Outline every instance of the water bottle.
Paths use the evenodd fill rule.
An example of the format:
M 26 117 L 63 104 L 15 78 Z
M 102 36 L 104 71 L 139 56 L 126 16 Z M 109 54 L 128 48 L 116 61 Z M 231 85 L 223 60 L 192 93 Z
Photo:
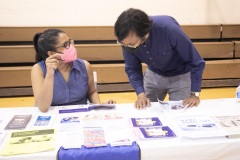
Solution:
M 95 88 L 97 91 L 97 72 L 95 70 L 93 73 L 94 83 Z
M 240 82 L 238 86 L 236 89 L 236 101 L 240 103 Z

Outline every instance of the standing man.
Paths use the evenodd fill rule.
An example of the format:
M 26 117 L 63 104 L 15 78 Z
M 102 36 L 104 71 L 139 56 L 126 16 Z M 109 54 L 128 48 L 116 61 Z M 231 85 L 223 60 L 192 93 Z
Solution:
M 189 107 L 198 106 L 200 102 L 199 95 L 201 88 L 202 74 L 205 66 L 205 62 L 201 57 L 194 46 L 191 41 L 182 30 L 177 21 L 173 18 L 169 16 L 149 16 L 141 10 L 131 8 L 121 13 L 116 22 L 114 27 L 116 36 L 118 41 L 122 46 L 125 63 L 125 70 L 128 76 L 130 83 L 135 90 L 137 95 L 137 100 L 135 104 L 136 109 L 141 109 L 151 105 L 150 102 L 156 102 L 158 98 L 163 101 L 168 93 L 170 101 L 183 100 L 183 105 Z M 147 64 L 147 69 L 143 77 L 141 62 Z

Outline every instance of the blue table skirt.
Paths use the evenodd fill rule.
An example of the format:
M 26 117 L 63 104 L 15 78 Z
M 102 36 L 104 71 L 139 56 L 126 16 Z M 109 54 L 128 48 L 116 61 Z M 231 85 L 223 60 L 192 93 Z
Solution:
M 109 145 L 105 147 L 89 148 L 82 146 L 82 148 L 76 149 L 65 149 L 61 147 L 59 150 L 58 155 L 58 160 L 140 160 L 140 150 L 136 142 L 132 142 L 134 143 L 130 146 L 120 146 L 112 147 Z

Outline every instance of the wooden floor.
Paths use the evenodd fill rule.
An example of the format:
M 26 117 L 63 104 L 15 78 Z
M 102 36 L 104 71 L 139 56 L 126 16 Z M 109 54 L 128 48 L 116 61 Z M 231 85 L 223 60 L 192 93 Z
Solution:
M 235 96 L 235 87 L 231 88 L 208 88 L 202 89 L 200 97 L 202 99 L 208 99 L 227 98 L 234 98 Z M 34 98 L 32 97 L 11 97 L 9 98 L 0 98 L 0 107 L 32 107 L 34 104 Z M 136 98 L 136 96 L 135 92 L 121 92 L 119 93 L 108 93 L 100 94 L 100 97 L 102 102 L 112 99 L 116 100 L 117 103 L 131 103 L 135 102 Z M 167 96 L 165 100 L 169 100 Z

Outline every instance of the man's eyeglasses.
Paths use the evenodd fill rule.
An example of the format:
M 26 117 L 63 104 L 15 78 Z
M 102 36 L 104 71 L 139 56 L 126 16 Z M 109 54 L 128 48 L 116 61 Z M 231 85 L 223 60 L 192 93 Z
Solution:
M 140 42 L 141 43 L 138 43 L 134 45 L 121 43 L 122 42 L 117 41 L 117 43 L 125 47 L 134 48 L 136 48 L 144 42 L 144 38 L 142 38 Z
M 61 46 L 55 47 L 58 48 L 63 47 L 67 49 L 69 49 L 71 44 L 74 45 L 74 40 L 72 39 L 70 39 L 67 41 Z

